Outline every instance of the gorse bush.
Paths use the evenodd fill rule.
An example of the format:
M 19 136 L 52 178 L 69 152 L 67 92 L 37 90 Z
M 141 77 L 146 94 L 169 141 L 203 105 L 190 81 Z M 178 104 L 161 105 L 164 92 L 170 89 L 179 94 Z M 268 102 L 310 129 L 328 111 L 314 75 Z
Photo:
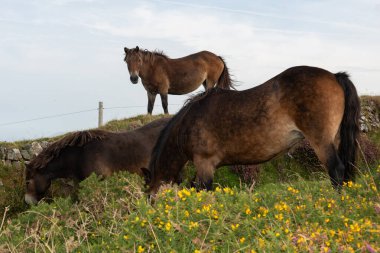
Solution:
M 113 176 L 105 180 L 95 175 L 91 176 L 81 183 L 77 202 L 73 202 L 70 198 L 56 198 L 49 204 L 45 202 L 33 207 L 21 214 L 11 223 L 6 226 L 1 232 L 0 243 L 4 250 L 20 252 L 36 251 L 43 251 L 51 249 L 55 251 L 62 252 L 70 251 L 78 247 L 83 249 L 83 251 L 87 251 L 84 244 L 91 240 L 92 244 L 97 244 L 102 245 L 102 241 L 112 236 L 114 230 L 117 231 L 122 230 L 120 220 L 136 208 L 135 200 L 143 199 L 143 193 L 141 189 L 142 182 L 141 178 L 135 175 L 130 175 L 125 172 Z M 101 242 L 96 240 L 101 237 Z
M 202 191 L 198 192 L 194 189 L 168 185 L 161 187 L 157 195 L 149 199 L 144 193 L 142 178 L 121 172 L 105 180 L 94 175 L 82 182 L 78 194 L 78 201 L 74 202 L 69 198 L 55 198 L 50 204 L 42 203 L 21 214 L 3 227 L 0 232 L 0 251 L 21 252 L 43 252 L 47 251 L 64 252 L 226 252 L 234 251 L 251 252 L 351 252 L 364 251 L 375 252 L 380 250 L 380 197 L 379 192 L 380 166 L 371 172 L 361 175 L 356 183 L 350 182 L 344 186 L 340 195 L 332 189 L 329 180 L 315 181 L 300 181 L 290 184 L 269 184 L 259 187 L 252 191 L 245 187 L 217 187 L 211 192 Z

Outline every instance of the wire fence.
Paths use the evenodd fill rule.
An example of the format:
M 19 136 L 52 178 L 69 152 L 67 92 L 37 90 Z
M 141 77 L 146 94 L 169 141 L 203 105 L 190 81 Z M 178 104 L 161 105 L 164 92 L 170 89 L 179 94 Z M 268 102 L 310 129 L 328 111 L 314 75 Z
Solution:
M 64 117 L 72 115 L 90 112 L 97 111 L 101 108 L 93 108 L 93 109 L 82 110 L 73 112 L 63 113 L 53 115 L 43 116 L 35 118 L 21 120 L 8 122 L 0 123 L 0 127 L 13 125 L 25 123 L 42 120 L 57 118 Z M 137 108 L 146 108 L 146 105 L 136 105 L 134 106 L 125 106 L 105 107 L 101 109 L 105 110 L 126 109 Z M 168 104 L 171 106 L 179 106 L 182 104 Z M 160 105 L 155 105 L 158 106 L 162 106 Z

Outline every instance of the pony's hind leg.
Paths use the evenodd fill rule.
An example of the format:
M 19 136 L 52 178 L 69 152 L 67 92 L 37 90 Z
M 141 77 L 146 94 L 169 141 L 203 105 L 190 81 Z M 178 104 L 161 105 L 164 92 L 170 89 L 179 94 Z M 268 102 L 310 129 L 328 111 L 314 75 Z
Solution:
M 338 153 L 334 145 L 332 143 L 329 148 L 327 150 L 327 158 L 326 165 L 328 169 L 328 173 L 332 184 L 335 189 L 340 190 L 341 186 L 342 186 L 344 177 L 345 169 L 343 164 L 341 160 L 338 155 Z
M 213 88 L 213 86 L 214 88 L 217 82 L 216 80 L 208 78 L 208 79 L 205 80 L 202 84 L 204 87 L 206 92 L 209 89 Z
M 342 186 L 344 177 L 345 169 L 343 164 L 341 160 L 338 155 L 337 149 L 333 143 L 325 144 L 316 144 L 311 141 L 310 140 L 311 145 L 316 153 L 319 159 L 325 166 L 326 167 L 332 184 L 335 189 L 340 190 L 341 186 Z

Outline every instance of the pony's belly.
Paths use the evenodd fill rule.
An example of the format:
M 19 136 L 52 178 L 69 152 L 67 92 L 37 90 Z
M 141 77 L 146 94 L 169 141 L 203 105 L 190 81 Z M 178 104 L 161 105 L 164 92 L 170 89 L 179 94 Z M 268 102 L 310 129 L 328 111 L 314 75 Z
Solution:
M 228 147 L 225 151 L 225 163 L 232 164 L 256 164 L 260 163 L 265 162 L 281 154 L 286 152 L 296 144 L 304 138 L 301 132 L 297 130 L 292 130 L 285 133 L 276 135 L 262 135 L 262 138 L 253 139 L 249 141 L 245 140 L 241 140 L 234 143 L 239 143 L 239 145 L 225 145 Z
M 195 90 L 201 85 L 202 81 L 192 81 L 194 82 L 189 82 L 177 84 L 171 84 L 169 88 L 168 93 L 174 95 L 180 95 L 189 93 Z

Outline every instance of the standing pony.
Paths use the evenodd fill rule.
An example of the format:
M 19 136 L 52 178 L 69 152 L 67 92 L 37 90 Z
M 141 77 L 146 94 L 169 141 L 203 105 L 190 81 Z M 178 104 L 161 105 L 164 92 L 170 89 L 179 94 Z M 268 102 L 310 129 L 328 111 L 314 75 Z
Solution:
M 180 171 L 188 160 L 192 160 L 196 168 L 196 186 L 211 189 L 215 168 L 225 165 L 242 164 L 258 164 L 269 160 L 288 150 L 304 138 L 308 140 L 320 160 L 327 168 L 333 186 L 339 189 L 343 182 L 353 179 L 355 159 L 357 144 L 356 140 L 359 131 L 358 122 L 360 111 L 360 104 L 356 89 L 346 73 L 342 72 L 334 74 L 319 68 L 304 66 L 299 66 L 288 69 L 259 86 L 244 91 L 224 90 L 215 88 L 189 101 L 176 115 L 161 132 L 153 151 L 149 167 L 147 180 L 150 192 L 155 192 L 163 182 L 178 181 Z
M 160 94 L 162 104 L 165 114 L 168 114 L 168 94 L 179 95 L 185 94 L 194 91 L 202 84 L 206 90 L 215 86 L 225 89 L 229 89 L 233 87 L 231 79 L 227 67 L 223 58 L 207 51 L 203 51 L 177 59 L 171 59 L 162 53 L 157 51 L 151 52 L 146 50 L 142 51 L 137 47 L 133 49 L 129 49 L 124 47 L 125 55 L 124 61 L 127 63 L 130 75 L 130 79 L 133 84 L 137 84 L 140 76 L 143 86 L 147 90 L 148 100 L 148 114 L 152 113 L 156 95 Z
M 114 172 L 124 170 L 142 175 L 141 167 L 148 166 L 151 152 L 160 132 L 170 119 L 168 118 L 162 118 L 154 121 L 146 125 L 135 130 L 117 133 L 100 130 L 92 130 L 76 132 L 67 135 L 61 139 L 53 143 L 45 149 L 26 166 L 26 187 L 25 202 L 29 204 L 35 204 L 42 198 L 50 186 L 52 180 L 59 178 L 73 178 L 78 180 L 82 180 L 89 176 L 93 172 L 99 175 L 109 176 Z

